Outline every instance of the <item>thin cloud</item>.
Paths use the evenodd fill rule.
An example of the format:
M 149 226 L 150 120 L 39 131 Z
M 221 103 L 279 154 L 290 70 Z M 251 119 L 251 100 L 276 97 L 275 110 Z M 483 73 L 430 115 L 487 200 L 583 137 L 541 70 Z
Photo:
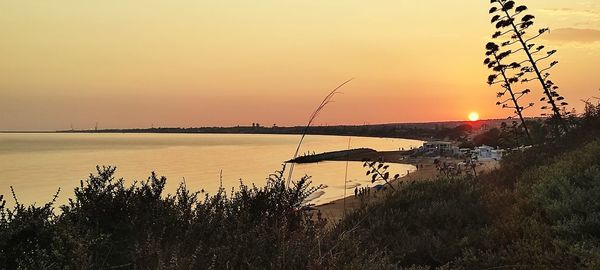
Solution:
M 558 29 L 554 29 L 550 32 L 551 33 L 544 38 L 551 41 L 566 42 L 591 43 L 600 42 L 600 30 L 592 29 L 568 28 L 560 28 Z
M 600 27 L 600 11 L 591 9 L 581 9 L 562 8 L 558 9 L 542 9 L 540 12 L 549 18 L 557 24 L 562 25 L 569 25 L 570 27 L 585 28 L 591 28 L 591 29 Z
M 582 10 L 567 8 L 561 8 L 559 9 L 543 9 L 541 10 L 542 12 L 554 15 L 575 16 L 598 17 L 599 17 L 600 13 L 596 11 L 592 10 Z

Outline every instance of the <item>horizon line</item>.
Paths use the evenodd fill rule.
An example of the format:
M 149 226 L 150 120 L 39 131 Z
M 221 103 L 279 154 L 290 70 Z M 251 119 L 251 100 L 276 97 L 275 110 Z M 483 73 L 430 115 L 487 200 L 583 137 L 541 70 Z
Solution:
M 508 121 L 512 119 L 500 118 L 493 118 L 491 119 L 481 119 L 476 121 L 464 120 L 449 120 L 435 121 L 413 122 L 398 122 L 359 124 L 345 124 L 323 125 L 317 125 L 312 127 L 337 127 L 360 126 L 370 126 L 393 125 L 406 125 L 429 124 L 454 123 L 465 122 L 469 123 L 474 122 L 501 121 Z M 178 127 L 173 126 L 155 127 L 139 127 L 117 128 L 109 128 L 97 129 L 97 131 L 122 130 L 140 130 L 163 129 L 183 129 L 206 128 L 228 128 L 253 127 L 250 125 L 232 125 L 228 126 L 207 126 L 185 127 L 180 126 Z M 37 130 L 0 130 L 0 133 L 51 133 L 75 131 L 96 131 L 93 127 L 86 129 L 59 129 Z M 257 128 L 290 128 L 305 127 L 302 125 L 293 125 L 289 126 L 261 126 Z M 544 117 L 526 117 L 526 119 L 535 119 L 542 118 Z

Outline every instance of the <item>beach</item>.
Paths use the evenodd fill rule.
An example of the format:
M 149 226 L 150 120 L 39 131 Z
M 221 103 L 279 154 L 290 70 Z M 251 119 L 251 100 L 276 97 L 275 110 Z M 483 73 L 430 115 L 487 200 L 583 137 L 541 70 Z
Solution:
M 355 210 L 366 204 L 371 204 L 383 198 L 391 189 L 377 191 L 375 188 L 371 187 L 367 194 L 362 196 L 354 196 L 354 189 L 348 191 L 349 196 L 326 203 L 315 207 L 322 217 L 326 219 L 332 224 L 339 222 L 343 217 L 344 213 L 350 213 Z M 415 166 L 419 165 L 419 169 L 408 174 L 395 181 L 390 182 L 394 187 L 398 187 L 400 182 L 433 180 L 439 176 L 438 172 L 432 158 L 424 158 L 420 159 L 411 159 L 410 163 Z M 495 161 L 481 163 L 477 168 L 477 173 L 484 173 L 499 168 L 499 162 Z M 391 159 L 396 161 L 388 161 L 391 163 L 402 163 L 406 164 L 406 160 L 396 159 Z
M 337 222 L 344 216 L 344 212 L 349 213 L 367 203 L 372 203 L 382 198 L 390 189 L 382 190 L 377 191 L 375 188 L 371 187 L 368 195 L 360 196 L 354 196 L 354 189 L 348 191 L 349 196 L 339 199 L 333 201 L 322 205 L 316 206 L 317 211 L 320 211 L 322 216 L 328 220 Z M 437 176 L 437 171 L 432 161 L 424 160 L 422 164 L 423 168 L 420 168 L 395 181 L 389 182 L 397 188 L 399 181 L 420 181 L 432 179 Z

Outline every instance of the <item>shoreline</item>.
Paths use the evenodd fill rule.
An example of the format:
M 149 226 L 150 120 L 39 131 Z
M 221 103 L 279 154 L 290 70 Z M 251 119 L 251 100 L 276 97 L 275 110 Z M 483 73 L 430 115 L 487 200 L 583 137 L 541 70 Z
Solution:
M 104 131 L 77 131 L 79 130 L 71 131 L 56 130 L 42 131 L 9 131 L 0 131 L 0 134 L 172 134 L 195 135 L 199 134 L 222 135 L 280 135 L 301 136 L 302 132 L 288 132 L 290 133 L 282 132 L 196 132 L 156 131 L 143 131 L 139 132 L 135 131 L 118 131 L 114 130 Z M 395 139 L 399 139 L 419 141 L 426 141 L 436 139 L 431 137 L 407 136 L 397 136 L 375 135 L 353 134 L 345 134 L 323 133 L 318 132 L 316 133 L 308 133 L 305 135 L 320 136 L 353 137 L 366 138 Z
M 375 203 L 381 199 L 388 190 L 376 191 L 374 187 L 370 187 L 370 193 L 367 197 L 355 196 L 352 193 L 344 198 L 337 199 L 323 204 L 313 206 L 317 212 L 331 224 L 335 224 L 340 221 L 344 217 L 345 213 L 349 213 L 361 207 L 366 204 L 370 204 Z M 422 164 L 424 168 L 420 168 L 390 183 L 396 187 L 396 182 L 399 181 L 403 182 L 410 181 L 423 181 L 432 180 L 438 177 L 439 175 L 432 158 L 416 158 L 409 161 L 401 160 L 387 162 L 413 165 Z M 491 161 L 489 162 L 481 162 L 477 169 L 478 173 L 484 173 L 492 171 L 499 167 L 499 161 Z
M 330 222 L 334 221 L 339 222 L 344 215 L 344 212 L 348 213 L 361 207 L 362 205 L 375 202 L 382 198 L 387 191 L 388 190 L 378 191 L 373 187 L 370 187 L 370 195 L 366 197 L 362 196 L 357 196 L 353 195 L 354 189 L 351 189 L 351 194 L 344 198 L 340 198 L 326 203 L 314 206 L 315 210 Z M 423 167 L 411 172 L 395 181 L 390 182 L 393 186 L 398 181 L 420 181 L 430 179 L 437 177 L 437 171 L 433 163 L 433 159 L 427 158 L 408 160 L 390 160 L 385 162 L 413 165 L 422 164 Z

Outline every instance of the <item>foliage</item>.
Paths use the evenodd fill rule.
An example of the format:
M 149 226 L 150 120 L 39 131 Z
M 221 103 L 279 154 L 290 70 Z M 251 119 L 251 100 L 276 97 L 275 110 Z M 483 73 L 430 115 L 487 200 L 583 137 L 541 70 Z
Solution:
M 384 181 L 391 189 L 395 191 L 394 186 L 389 182 L 393 180 L 397 180 L 400 178 L 400 174 L 396 174 L 392 177 L 390 177 L 390 173 L 388 170 L 390 165 L 386 165 L 384 162 L 372 161 L 363 161 L 363 167 L 368 168 L 366 175 L 371 177 L 371 183 L 374 183 L 378 181 Z
M 488 66 L 501 74 L 503 79 L 505 88 L 513 95 L 513 90 L 508 89 L 513 83 L 520 82 L 539 81 L 545 97 L 539 99 L 549 105 L 541 106 L 543 110 L 550 109 L 556 125 L 567 131 L 567 127 L 564 118 L 571 114 L 564 109 L 568 104 L 558 92 L 559 87 L 551 80 L 549 70 L 558 64 L 558 60 L 548 63 L 544 63 L 555 54 L 557 50 L 549 50 L 543 45 L 533 43 L 539 37 L 549 32 L 549 28 L 542 28 L 532 33 L 529 32 L 534 24 L 535 16 L 527 13 L 528 7 L 524 5 L 518 5 L 514 0 L 491 0 L 492 8 L 488 11 L 492 16 L 491 22 L 497 30 L 491 37 L 496 40 L 507 37 L 500 45 L 493 43 L 488 43 L 486 55 L 493 57 L 486 59 Z M 509 56 L 519 54 L 525 56 L 525 60 L 518 58 L 507 65 L 499 63 Z M 488 80 L 490 84 L 494 84 L 498 74 L 492 74 Z M 513 97 L 516 111 L 520 115 L 520 107 L 517 103 L 518 98 Z M 506 76 L 506 70 L 516 70 L 514 75 Z M 499 51 L 502 47 L 506 51 Z M 525 124 L 523 118 L 521 124 Z
M 93 174 L 75 190 L 75 197 L 66 205 L 61 207 L 62 213 L 54 216 L 51 203 L 42 207 L 17 205 L 12 209 L 7 209 L 2 202 L 0 210 L 0 269 L 91 269 L 116 268 L 138 269 L 275 268 L 302 268 L 311 257 L 309 252 L 299 254 L 293 250 L 309 250 L 314 247 L 316 236 L 324 225 L 323 220 L 313 218 L 303 210 L 304 200 L 319 187 L 310 187 L 310 178 L 304 177 L 290 187 L 286 186 L 281 172 L 271 175 L 265 187 L 249 187 L 240 183 L 240 189 L 228 196 L 223 188 L 210 197 L 207 193 L 202 201 L 198 198 L 199 194 L 189 191 L 183 183 L 174 195 L 163 195 L 166 178 L 152 174 L 147 181 L 126 186 L 123 179 L 114 179 L 115 167 L 98 167 L 97 174 Z
M 496 128 L 492 128 L 492 129 L 480 134 L 473 137 L 472 142 L 474 146 L 488 145 L 489 146 L 495 147 L 500 145 L 500 138 L 501 132 L 500 130 Z
M 597 201 L 597 195 L 600 190 L 600 112 L 600 106 L 590 106 L 582 118 L 574 119 L 577 127 L 563 138 L 535 146 L 531 149 L 513 153 L 503 161 L 501 169 L 476 177 L 462 177 L 439 178 L 432 181 L 403 183 L 395 194 L 390 195 L 379 204 L 364 207 L 350 216 L 335 228 L 332 236 L 345 235 L 345 244 L 336 243 L 336 251 L 357 259 L 349 264 L 354 267 L 376 264 L 381 268 L 397 269 L 597 269 L 600 265 L 600 205 Z M 362 256 L 365 248 L 371 257 Z M 350 248 L 358 245 L 361 251 Z
M 502 61 L 512 54 L 512 51 L 500 52 L 500 47 L 496 44 L 491 42 L 486 45 L 486 58 L 483 63 L 490 69 L 492 69 L 494 73 L 488 77 L 488 84 L 491 85 L 500 83 L 503 90 L 497 93 L 497 98 L 501 99 L 495 104 L 504 108 L 514 109 L 514 115 L 508 118 L 518 117 L 528 139 L 531 139 L 531 137 L 522 111 L 534 106 L 534 103 L 530 103 L 526 106 L 519 105 L 519 100 L 532 91 L 528 89 L 516 92 L 514 84 L 518 83 L 521 77 L 525 75 L 524 71 L 515 75 L 508 73 L 512 70 L 520 68 L 521 64 L 514 62 L 509 65 L 505 65 Z M 510 94 L 508 98 L 504 97 L 507 93 Z M 499 76 L 502 80 L 495 81 Z
M 445 138 L 456 141 L 465 141 L 468 135 L 473 129 L 472 125 L 467 124 L 463 124 L 453 128 L 445 128 L 441 130 L 439 130 L 434 137 L 443 139 Z
M 333 236 L 344 235 L 349 243 L 343 246 L 357 246 L 381 257 L 375 258 L 391 263 L 390 267 L 409 267 L 413 265 L 439 266 L 461 254 L 461 250 L 480 240 L 478 236 L 486 223 L 486 216 L 482 207 L 477 203 L 480 199 L 481 193 L 471 180 L 464 178 L 441 178 L 435 181 L 419 182 L 410 182 L 402 184 L 394 195 L 387 197 L 382 203 L 361 209 L 352 214 L 334 229 Z M 349 249 L 344 251 L 347 257 L 360 258 L 362 251 Z M 368 264 L 367 258 L 362 258 L 362 263 Z M 334 253 L 340 251 L 334 248 Z
M 525 126 L 514 121 L 513 121 L 511 126 L 503 122 L 499 128 L 493 128 L 487 131 L 473 137 L 472 142 L 473 146 L 478 146 L 485 145 L 495 147 L 500 147 L 504 149 L 509 149 L 527 145 L 533 141 L 527 136 L 527 131 L 525 130 Z M 540 127 L 531 122 L 528 122 L 530 126 L 535 126 L 535 129 Z M 537 129 L 534 131 L 538 132 Z

